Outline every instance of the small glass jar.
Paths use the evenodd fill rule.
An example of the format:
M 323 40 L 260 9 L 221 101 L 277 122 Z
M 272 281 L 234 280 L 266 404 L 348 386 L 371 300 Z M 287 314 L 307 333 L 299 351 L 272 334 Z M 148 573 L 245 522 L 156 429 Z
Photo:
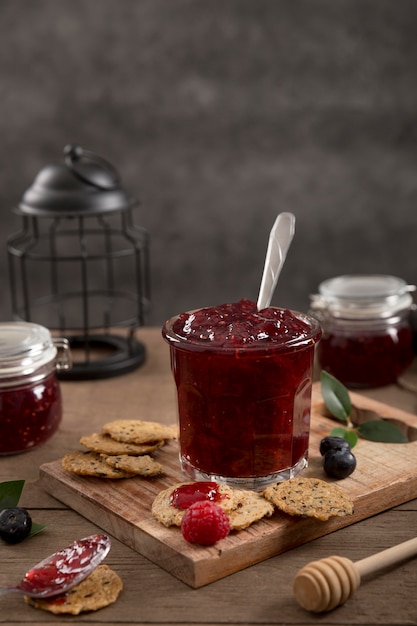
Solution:
M 0 322 L 0 455 L 14 454 L 30 450 L 44 443 L 56 432 L 62 417 L 62 404 L 59 384 L 56 373 L 60 369 L 68 369 L 71 365 L 70 353 L 67 339 L 52 339 L 50 332 L 42 326 L 26 322 Z
M 319 286 L 319 293 L 311 296 L 310 313 L 320 321 L 323 331 L 322 338 L 316 350 L 320 367 L 334 376 L 346 386 L 362 388 L 384 386 L 395 382 L 413 361 L 413 337 L 410 320 L 411 311 L 414 307 L 411 292 L 415 291 L 415 286 L 406 284 L 402 279 L 388 275 L 345 275 L 324 281 Z

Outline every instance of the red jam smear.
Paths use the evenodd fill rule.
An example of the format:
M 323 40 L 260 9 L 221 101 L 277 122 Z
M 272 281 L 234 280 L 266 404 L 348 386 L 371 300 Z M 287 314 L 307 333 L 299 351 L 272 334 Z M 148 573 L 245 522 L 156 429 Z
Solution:
M 171 362 L 178 393 L 181 457 L 184 468 L 191 467 L 206 475 L 233 478 L 263 477 L 292 467 L 307 456 L 309 432 L 314 345 L 322 333 L 318 326 L 311 326 L 288 310 L 270 307 L 258 313 L 254 302 L 243 300 L 237 303 L 214 307 L 180 315 L 174 324 L 175 340 L 171 341 Z M 170 338 L 165 326 L 163 333 L 168 342 Z M 190 476 L 194 473 L 185 469 Z
M 414 355 L 412 344 L 412 331 L 407 325 L 399 328 L 392 327 L 386 332 L 359 335 L 340 332 L 328 332 L 321 340 L 318 347 L 318 357 L 321 367 L 334 376 L 344 384 L 353 387 L 378 387 L 394 383 L 412 362 Z
M 22 452 L 38 446 L 47 441 L 57 430 L 62 418 L 62 408 L 60 388 L 54 372 L 38 382 L 28 383 L 24 385 L 12 386 L 0 390 L 0 454 L 8 454 Z
M 200 501 L 210 501 L 217 502 L 228 496 L 220 493 L 218 484 L 212 481 L 200 481 L 194 483 L 181 485 L 174 490 L 170 496 L 170 505 L 181 510 L 188 509 L 193 503 Z
M 24 578 L 19 585 L 20 589 L 28 594 L 35 593 L 46 597 L 51 593 L 59 594 L 63 584 L 67 588 L 79 582 L 83 579 L 87 567 L 91 571 L 90 565 L 92 561 L 97 564 L 104 558 L 110 547 L 110 541 L 107 536 L 98 534 L 76 541 L 71 545 L 55 553 L 37 566 L 27 572 Z

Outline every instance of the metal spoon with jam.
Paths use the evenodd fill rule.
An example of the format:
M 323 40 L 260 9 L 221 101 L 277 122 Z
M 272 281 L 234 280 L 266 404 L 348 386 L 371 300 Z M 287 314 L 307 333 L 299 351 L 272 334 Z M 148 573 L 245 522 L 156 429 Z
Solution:
M 17 585 L 0 589 L 0 594 L 11 592 L 19 592 L 31 597 L 44 598 L 62 594 L 82 581 L 96 568 L 109 552 L 111 545 L 111 539 L 105 534 L 95 534 L 75 541 L 70 545 L 54 553 L 27 571 L 22 580 Z

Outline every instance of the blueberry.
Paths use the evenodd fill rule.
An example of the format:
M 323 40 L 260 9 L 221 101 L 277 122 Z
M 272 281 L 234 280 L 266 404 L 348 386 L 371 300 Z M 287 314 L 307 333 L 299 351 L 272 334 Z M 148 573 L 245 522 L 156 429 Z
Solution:
M 333 436 L 327 436 L 321 440 L 320 445 L 320 453 L 323 457 L 329 450 L 346 450 L 350 451 L 350 445 L 348 441 L 341 437 Z
M 351 453 L 350 449 L 334 449 L 328 451 L 324 456 L 323 468 L 327 475 L 336 479 L 343 479 L 352 474 L 356 467 L 356 457 Z
M 26 509 L 19 507 L 15 507 L 2 510 L 0 513 L 0 538 L 7 542 L 7 543 L 14 544 L 21 542 L 30 534 L 32 526 L 32 520 L 30 515 Z

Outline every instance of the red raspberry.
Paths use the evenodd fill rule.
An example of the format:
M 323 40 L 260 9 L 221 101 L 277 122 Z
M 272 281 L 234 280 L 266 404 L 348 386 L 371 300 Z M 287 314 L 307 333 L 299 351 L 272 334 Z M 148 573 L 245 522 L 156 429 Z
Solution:
M 206 546 L 215 544 L 219 540 L 227 536 L 230 530 L 230 524 L 228 516 L 221 507 L 211 501 L 197 501 L 188 508 L 183 517 L 181 525 L 182 534 L 188 542 Z

